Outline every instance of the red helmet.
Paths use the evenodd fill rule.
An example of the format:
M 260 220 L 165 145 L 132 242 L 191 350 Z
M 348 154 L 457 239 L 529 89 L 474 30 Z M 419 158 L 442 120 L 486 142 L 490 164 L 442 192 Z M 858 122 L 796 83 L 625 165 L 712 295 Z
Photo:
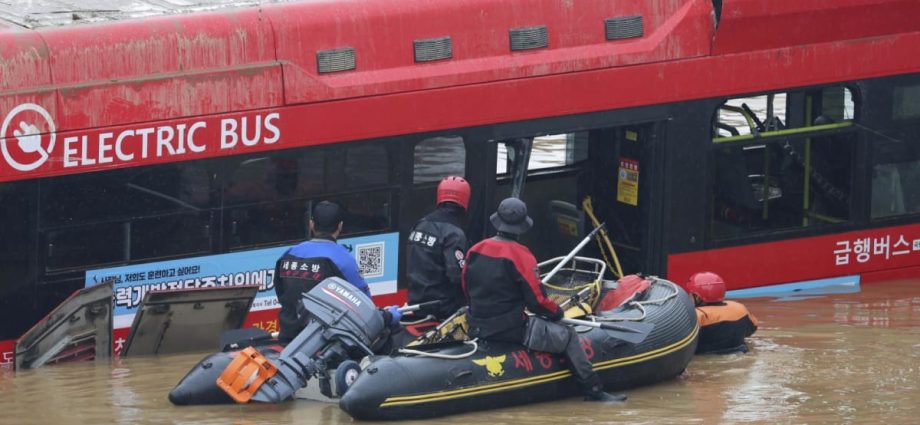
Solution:
M 439 184 L 437 190 L 437 197 L 436 204 L 450 201 L 458 204 L 467 210 L 471 193 L 471 189 L 469 184 L 464 178 L 456 176 L 449 176 L 442 179 Z
M 710 272 L 700 272 L 691 276 L 686 286 L 687 292 L 697 297 L 705 303 L 721 303 L 724 299 L 726 289 L 724 281 L 718 274 Z

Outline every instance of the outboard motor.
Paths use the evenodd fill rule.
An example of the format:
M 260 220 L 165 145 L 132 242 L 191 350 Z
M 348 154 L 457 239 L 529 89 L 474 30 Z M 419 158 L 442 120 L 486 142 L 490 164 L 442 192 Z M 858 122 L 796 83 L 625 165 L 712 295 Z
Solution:
M 373 354 L 371 348 L 384 334 L 385 327 L 383 319 L 370 298 L 343 279 L 333 277 L 322 281 L 304 296 L 303 307 L 310 315 L 310 320 L 302 332 L 288 344 L 274 364 L 255 349 L 250 347 L 240 352 L 219 377 L 216 383 L 239 404 L 252 400 L 269 403 L 279 403 L 292 397 L 297 390 L 304 387 L 311 377 L 319 377 L 323 393 L 329 392 L 328 368 L 349 357 L 349 353 L 360 350 L 369 355 Z

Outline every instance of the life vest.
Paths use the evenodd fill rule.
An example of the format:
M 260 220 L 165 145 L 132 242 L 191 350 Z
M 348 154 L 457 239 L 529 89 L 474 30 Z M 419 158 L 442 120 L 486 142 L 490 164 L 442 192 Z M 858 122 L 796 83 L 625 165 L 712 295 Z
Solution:
M 743 339 L 755 333 L 759 323 L 755 316 L 749 312 L 743 304 L 732 301 L 725 301 L 721 303 L 696 307 L 697 318 L 701 328 L 696 353 L 700 354 L 707 353 L 720 353 L 747 352 L 747 347 Z

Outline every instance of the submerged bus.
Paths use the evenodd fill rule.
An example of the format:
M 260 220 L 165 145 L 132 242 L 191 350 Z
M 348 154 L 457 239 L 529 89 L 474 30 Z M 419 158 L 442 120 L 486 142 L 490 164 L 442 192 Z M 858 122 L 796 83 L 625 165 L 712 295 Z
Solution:
M 339 202 L 348 212 L 342 244 L 352 250 L 379 303 L 403 301 L 407 229 L 433 205 L 435 185 L 443 175 L 464 175 L 474 187 L 467 232 L 473 242 L 491 235 L 487 218 L 502 198 L 515 194 L 527 202 L 536 225 L 523 240 L 541 260 L 566 253 L 592 226 L 591 215 L 606 224 L 623 273 L 655 274 L 680 282 L 700 269 L 718 272 L 734 290 L 831 281 L 864 282 L 903 278 L 920 273 L 920 19 L 920 2 L 908 0 L 622 0 L 473 0 L 458 2 L 360 0 L 285 2 L 233 8 L 231 2 L 196 0 L 186 6 L 138 8 L 138 2 L 113 2 L 112 10 L 56 10 L 34 13 L 21 7 L 0 6 L 0 339 L 9 344 L 74 290 L 108 279 L 114 280 L 116 340 L 146 290 L 256 284 L 262 287 L 248 322 L 271 329 L 277 309 L 270 278 L 280 250 L 306 238 L 305 214 L 319 199 Z

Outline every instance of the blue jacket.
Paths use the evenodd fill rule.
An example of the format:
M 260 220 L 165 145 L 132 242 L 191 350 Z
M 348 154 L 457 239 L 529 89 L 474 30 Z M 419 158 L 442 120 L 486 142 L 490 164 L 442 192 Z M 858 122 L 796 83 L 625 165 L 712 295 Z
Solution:
M 368 285 L 360 274 L 354 257 L 344 248 L 331 240 L 321 239 L 314 239 L 302 243 L 286 251 L 276 262 L 274 287 L 281 306 L 279 317 L 280 327 L 280 339 L 289 340 L 297 336 L 306 324 L 306 317 L 298 312 L 302 297 L 320 282 L 328 277 L 341 277 L 369 296 L 370 292 Z

